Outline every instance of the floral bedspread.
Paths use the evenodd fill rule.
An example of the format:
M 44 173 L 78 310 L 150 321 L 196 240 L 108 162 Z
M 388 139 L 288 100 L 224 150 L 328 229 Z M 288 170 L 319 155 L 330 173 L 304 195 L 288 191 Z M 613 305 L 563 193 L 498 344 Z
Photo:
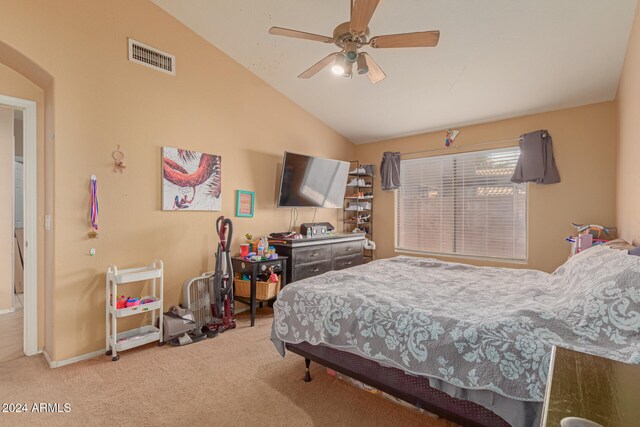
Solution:
M 526 401 L 543 401 L 552 345 L 557 345 L 640 365 L 640 257 L 630 256 L 627 252 L 601 247 L 594 247 L 572 258 L 552 274 L 531 270 L 480 267 L 405 256 L 375 261 L 365 265 L 328 273 L 291 284 L 283 288 L 274 306 L 272 341 L 284 356 L 284 342 L 320 344 L 351 352 L 410 373 L 438 378 L 462 388 L 490 390 L 510 398 Z

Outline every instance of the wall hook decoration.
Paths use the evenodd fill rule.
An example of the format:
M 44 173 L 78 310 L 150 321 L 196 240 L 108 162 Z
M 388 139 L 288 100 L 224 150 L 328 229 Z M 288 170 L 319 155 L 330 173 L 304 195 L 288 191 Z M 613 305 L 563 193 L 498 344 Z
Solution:
M 120 171 L 118 172 L 123 173 L 126 168 L 126 164 L 124 161 L 124 155 L 125 154 L 120 151 L 120 145 L 117 145 L 117 150 L 112 153 L 112 157 L 114 160 L 114 172 Z
M 453 144 L 458 135 L 460 131 L 458 130 L 447 129 L 447 135 L 445 141 L 445 146 L 449 147 L 452 143 Z

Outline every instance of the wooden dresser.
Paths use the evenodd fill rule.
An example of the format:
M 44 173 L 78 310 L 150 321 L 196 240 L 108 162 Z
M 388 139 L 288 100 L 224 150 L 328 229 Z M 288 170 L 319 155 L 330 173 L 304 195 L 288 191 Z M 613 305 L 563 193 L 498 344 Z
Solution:
M 295 239 L 271 239 L 268 244 L 274 246 L 279 255 L 289 257 L 286 274 L 288 283 L 318 275 L 333 270 L 339 270 L 362 264 L 363 260 L 363 245 L 365 237 L 363 233 L 344 233 L 322 237 Z

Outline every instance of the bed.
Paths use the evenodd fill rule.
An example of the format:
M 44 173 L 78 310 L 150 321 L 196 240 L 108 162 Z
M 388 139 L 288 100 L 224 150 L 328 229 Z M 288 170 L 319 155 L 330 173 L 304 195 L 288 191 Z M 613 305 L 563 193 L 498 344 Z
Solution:
M 575 256 L 551 274 L 533 270 L 479 267 L 430 259 L 400 256 L 295 282 L 282 289 L 274 306 L 274 318 L 271 338 L 279 352 L 284 356 L 285 348 L 330 367 L 371 385 L 390 388 L 394 396 L 465 425 L 538 426 L 552 346 L 557 345 L 629 363 L 640 363 L 640 258 L 611 248 L 595 247 Z M 392 388 L 384 380 L 399 374 L 407 376 Z M 422 392 L 403 388 L 402 383 L 421 382 Z M 448 405 L 437 391 L 457 400 L 459 407 Z M 348 368 L 367 365 L 360 371 Z M 463 411 L 470 405 L 477 405 L 470 411 Z

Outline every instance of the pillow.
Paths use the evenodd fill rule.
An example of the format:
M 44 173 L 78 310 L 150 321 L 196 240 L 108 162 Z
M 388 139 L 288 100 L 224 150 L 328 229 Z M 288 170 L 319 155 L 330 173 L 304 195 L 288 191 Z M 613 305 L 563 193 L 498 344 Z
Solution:
M 633 249 L 630 249 L 628 253 L 630 255 L 640 256 L 640 246 Z
M 613 248 L 611 249 L 626 250 L 631 250 L 635 248 L 633 245 L 623 239 L 619 238 L 618 239 L 612 240 L 607 242 L 602 245 L 605 246 Z

